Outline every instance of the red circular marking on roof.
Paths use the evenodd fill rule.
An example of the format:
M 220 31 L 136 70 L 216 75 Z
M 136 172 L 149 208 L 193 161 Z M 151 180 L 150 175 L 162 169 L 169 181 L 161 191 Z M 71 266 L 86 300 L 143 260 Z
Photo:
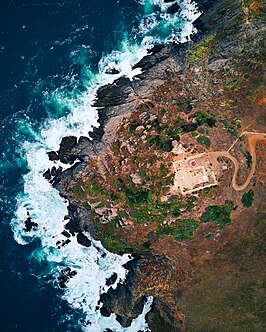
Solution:
M 190 160 L 189 162 L 189 166 L 194 167 L 198 164 L 197 163 L 195 160 Z

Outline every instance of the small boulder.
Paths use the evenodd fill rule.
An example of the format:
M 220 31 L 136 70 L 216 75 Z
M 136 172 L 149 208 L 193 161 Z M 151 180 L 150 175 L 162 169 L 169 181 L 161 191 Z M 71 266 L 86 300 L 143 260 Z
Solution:
M 90 247 L 91 245 L 91 241 L 81 232 L 80 231 L 77 235 L 77 242 L 82 245 L 86 247 Z
M 106 281 L 106 285 L 108 286 L 112 286 L 110 285 L 114 284 L 117 279 L 118 276 L 117 273 L 114 272 L 111 276 L 112 277 L 107 278 Z
M 52 177 L 56 176 L 62 172 L 62 168 L 60 165 L 57 169 L 54 165 L 51 170 L 51 175 Z
M 59 156 L 57 152 L 53 151 L 51 151 L 47 153 L 48 157 L 50 161 L 55 161 L 59 160 Z
M 29 216 L 28 216 L 24 223 L 26 232 L 30 232 L 32 229 L 33 228 L 37 227 L 38 225 L 38 223 L 32 221 L 31 217 Z
M 69 238 L 72 236 L 65 230 L 61 233 L 61 234 L 66 237 Z
M 104 72 L 107 74 L 113 75 L 118 74 L 121 72 L 115 68 L 109 68 Z
M 43 173 L 43 177 L 47 180 L 50 180 L 52 176 L 51 175 L 50 169 L 48 169 Z
M 167 9 L 166 13 L 172 15 L 173 15 L 178 12 L 179 12 L 180 8 L 180 6 L 176 3 L 175 3 Z

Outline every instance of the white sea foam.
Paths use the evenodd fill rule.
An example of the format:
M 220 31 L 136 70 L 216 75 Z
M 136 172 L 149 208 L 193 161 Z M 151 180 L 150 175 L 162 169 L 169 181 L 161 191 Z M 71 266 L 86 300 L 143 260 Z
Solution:
M 91 325 L 83 325 L 84 331 L 97 332 L 104 331 L 107 327 L 117 332 L 134 332 L 141 330 L 148 329 L 145 319 L 145 315 L 150 309 L 152 298 L 150 297 L 144 307 L 142 314 L 134 320 L 129 328 L 124 328 L 116 321 L 114 313 L 109 317 L 103 317 L 96 308 L 101 293 L 105 292 L 110 288 L 105 285 L 106 280 L 115 272 L 118 276 L 117 281 L 111 287 L 115 288 L 118 282 L 124 280 L 126 276 L 126 270 L 121 266 L 131 259 L 129 255 L 120 256 L 110 253 L 103 248 L 100 242 L 92 240 L 92 246 L 88 248 L 82 246 L 77 243 L 76 237 L 71 237 L 71 242 L 58 249 L 58 241 L 62 241 L 67 239 L 61 234 L 68 220 L 64 219 L 68 212 L 67 208 L 68 204 L 48 182 L 43 178 L 43 172 L 54 165 L 58 167 L 61 163 L 49 161 L 47 157 L 47 151 L 58 150 L 61 139 L 67 135 L 87 136 L 92 127 L 97 127 L 97 110 L 91 106 L 97 90 L 101 85 L 107 84 L 124 75 L 132 79 L 135 75 L 140 73 L 140 69 L 132 70 L 132 66 L 147 54 L 147 47 L 173 39 L 184 41 L 186 36 L 193 32 L 192 22 L 198 15 L 192 2 L 188 1 L 180 2 L 182 19 L 176 15 L 170 16 L 164 12 L 169 6 L 161 0 L 144 1 L 146 17 L 142 20 L 138 33 L 141 40 L 139 44 L 126 40 L 122 43 L 119 51 L 114 51 L 100 60 L 98 74 L 92 73 L 88 67 L 84 66 L 84 76 L 88 80 L 82 84 L 86 86 L 86 91 L 79 93 L 65 93 L 64 89 L 58 89 L 53 92 L 45 92 L 43 97 L 55 100 L 58 107 L 69 108 L 68 114 L 58 119 L 47 119 L 37 133 L 28 123 L 21 123 L 30 138 L 28 142 L 24 142 L 21 147 L 21 156 L 27 160 L 28 172 L 24 177 L 24 192 L 17 197 L 17 208 L 16 215 L 12 222 L 12 228 L 15 240 L 21 245 L 25 245 L 33 241 L 37 240 L 40 244 L 32 254 L 35 260 L 51 262 L 51 273 L 56 277 L 64 267 L 68 267 L 77 272 L 68 282 L 63 297 L 73 308 L 82 310 Z M 169 25 L 174 30 L 164 39 L 153 33 L 154 29 L 159 27 L 162 22 L 169 31 Z M 24 227 L 24 222 L 29 215 L 34 222 L 38 222 L 38 227 L 27 233 Z M 160 5 L 161 11 L 157 16 L 150 12 L 150 7 L 154 4 Z M 105 72 L 109 69 L 115 69 L 120 72 L 115 75 L 110 75 Z M 175 35 L 175 26 L 182 26 L 182 34 Z M 71 165 L 63 165 L 64 169 Z

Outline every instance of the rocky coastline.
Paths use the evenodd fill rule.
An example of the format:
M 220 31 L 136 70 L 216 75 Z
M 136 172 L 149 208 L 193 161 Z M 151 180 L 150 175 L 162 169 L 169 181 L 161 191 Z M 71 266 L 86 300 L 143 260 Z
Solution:
M 182 44 L 159 45 L 150 50 L 148 55 L 133 67 L 141 68 L 142 72 L 131 81 L 125 77 L 120 78 L 110 85 L 104 86 L 98 90 L 94 106 L 98 108 L 99 120 L 99 127 L 94 129 L 89 135 L 92 140 L 82 136 L 78 141 L 76 137 L 64 137 L 58 151 L 52 151 L 47 155 L 50 160 L 59 160 L 65 164 L 73 164 L 73 166 L 62 172 L 60 168 L 48 170 L 44 173 L 44 177 L 53 184 L 60 194 L 69 201 L 69 221 L 66 227 L 66 238 L 76 234 L 80 244 L 90 247 L 90 242 L 82 232 L 86 230 L 96 239 L 101 239 L 91 219 L 90 213 L 76 198 L 73 190 L 79 178 L 86 168 L 89 161 L 100 155 L 113 144 L 117 129 L 121 124 L 121 120 L 130 116 L 133 110 L 138 108 L 142 103 L 153 103 L 154 90 L 164 84 L 169 78 L 177 73 L 183 80 L 184 86 L 187 79 L 184 74 L 188 69 L 187 57 L 190 50 L 210 36 L 219 36 L 215 51 L 208 64 L 208 70 L 218 71 L 224 60 L 229 61 L 233 58 L 238 58 L 244 63 L 251 54 L 249 61 L 253 62 L 252 49 L 245 49 L 236 41 L 245 35 L 247 46 L 251 44 L 250 39 L 258 36 L 257 31 L 263 31 L 260 22 L 252 22 L 250 30 L 244 30 L 245 11 L 242 11 L 242 1 L 218 0 L 214 1 L 198 0 L 198 8 L 203 14 L 193 23 L 199 32 L 192 37 L 192 41 Z M 100 301 L 102 303 L 101 310 L 102 315 L 108 316 L 114 311 L 117 315 L 117 319 L 122 326 L 126 327 L 130 325 L 133 318 L 137 317 L 142 311 L 146 296 L 154 295 L 153 309 L 147 314 L 146 318 L 152 332 L 172 331 L 203 331 L 199 329 L 187 329 L 187 314 L 183 314 L 183 295 L 191 285 L 193 277 L 193 260 L 200 252 L 193 243 L 191 250 L 182 243 L 177 245 L 168 241 L 169 251 L 161 253 L 155 250 L 148 254 L 144 253 L 139 253 L 124 267 L 129 271 L 125 282 L 121 284 L 114 291 L 111 287 L 108 292 L 102 295 Z M 160 280 L 168 274 L 177 281 L 173 290 L 166 289 L 157 292 L 153 290 L 149 291 L 152 281 L 160 289 Z M 222 238 L 225 242 L 212 244 L 220 249 L 231 235 L 226 229 Z M 261 60 L 261 54 L 259 51 L 254 60 L 258 64 Z M 194 75 L 197 75 L 198 65 L 192 64 Z M 204 232 L 202 228 L 203 236 L 199 235 L 199 241 L 206 241 Z M 173 5 L 169 8 L 174 12 L 179 9 Z M 115 282 L 115 274 L 107 283 Z M 157 284 L 156 273 L 161 274 Z M 66 281 L 63 276 L 60 281 L 62 285 Z M 171 254 L 171 248 L 179 254 Z M 168 286 L 172 288 L 171 279 Z M 181 305 L 175 305 L 179 300 Z

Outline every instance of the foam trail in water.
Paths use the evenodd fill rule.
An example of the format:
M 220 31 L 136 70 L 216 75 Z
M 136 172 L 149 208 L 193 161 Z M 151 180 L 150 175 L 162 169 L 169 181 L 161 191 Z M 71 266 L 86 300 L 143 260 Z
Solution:
M 140 69 L 132 70 L 132 66 L 147 54 L 147 48 L 158 42 L 166 42 L 175 38 L 178 41 L 184 41 L 186 36 L 193 31 L 192 22 L 198 15 L 195 11 L 195 6 L 189 1 L 180 1 L 181 14 L 170 16 L 166 13 L 168 6 L 163 1 L 155 0 L 144 1 L 146 15 L 142 21 L 137 32 L 138 42 L 125 39 L 119 51 L 115 51 L 101 59 L 99 63 L 99 70 L 97 74 L 91 72 L 88 67 L 84 67 L 84 77 L 90 78 L 82 84 L 87 87 L 85 92 L 78 92 L 66 93 L 64 88 L 45 94 L 45 98 L 55 101 L 58 106 L 68 110 L 68 114 L 58 119 L 49 119 L 44 122 L 38 132 L 34 131 L 28 123 L 20 123 L 28 132 L 29 140 L 21 145 L 21 156 L 27 160 L 28 172 L 24 177 L 24 192 L 18 196 L 16 215 L 12 222 L 14 237 L 18 243 L 24 245 L 33 241 L 38 240 L 38 246 L 31 256 L 40 261 L 51 262 L 51 272 L 56 278 L 65 266 L 76 272 L 68 281 L 63 297 L 72 307 L 82 311 L 86 315 L 87 326 L 83 326 L 84 331 L 97 332 L 104 331 L 107 327 L 117 332 L 126 331 L 131 332 L 146 329 L 145 314 L 149 311 L 152 299 L 148 299 L 140 316 L 134 320 L 129 328 L 122 328 L 113 315 L 104 318 L 96 308 L 101 293 L 108 291 L 105 282 L 114 272 L 119 276 L 116 283 L 110 287 L 116 287 L 118 282 L 125 280 L 126 272 L 122 265 L 130 259 L 129 255 L 120 256 L 110 253 L 103 248 L 99 242 L 92 240 L 92 246 L 88 248 L 78 245 L 76 237 L 70 237 L 71 242 L 63 246 L 66 239 L 62 234 L 65 225 L 68 221 L 65 217 L 68 212 L 67 208 L 68 204 L 44 178 L 42 173 L 47 169 L 60 163 L 48 161 L 47 152 L 54 150 L 58 150 L 61 139 L 67 135 L 87 136 L 92 127 L 98 126 L 97 121 L 98 117 L 96 109 L 91 106 L 97 90 L 101 85 L 107 84 L 124 75 L 132 79 L 135 75 L 140 73 Z M 28 212 L 32 220 L 39 225 L 30 232 L 25 232 L 24 221 L 28 216 Z M 156 16 L 151 10 L 153 5 L 158 5 L 161 10 Z M 118 73 L 112 76 L 107 73 L 111 69 L 116 69 Z M 166 31 L 166 37 L 160 36 L 160 31 Z M 182 29 L 181 33 L 176 34 L 178 26 Z M 71 165 L 64 165 L 65 169 Z

